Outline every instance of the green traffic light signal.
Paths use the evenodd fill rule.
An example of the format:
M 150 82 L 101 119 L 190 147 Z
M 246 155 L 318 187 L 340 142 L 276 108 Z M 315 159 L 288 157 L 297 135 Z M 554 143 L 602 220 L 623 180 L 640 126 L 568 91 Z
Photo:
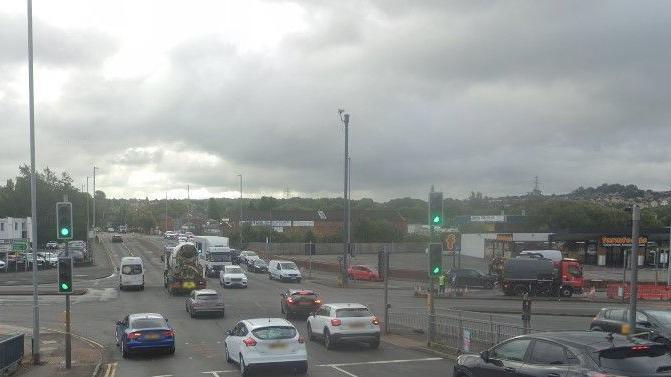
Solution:
M 64 227 L 65 228 L 61 228 L 60 233 L 63 237 L 68 236 L 70 232 L 69 229 Z
M 69 290 L 69 285 L 66 283 L 61 283 L 61 290 L 65 291 Z
M 440 218 L 440 216 L 435 216 L 433 219 L 433 223 L 435 224 L 439 224 L 441 223 Z
M 433 274 L 436 275 L 440 273 L 440 267 L 438 266 L 434 266 L 433 270 Z

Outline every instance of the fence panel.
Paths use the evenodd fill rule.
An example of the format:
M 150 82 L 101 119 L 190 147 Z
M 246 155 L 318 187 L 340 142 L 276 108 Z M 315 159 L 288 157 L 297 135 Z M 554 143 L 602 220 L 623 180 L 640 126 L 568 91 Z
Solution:
M 18 368 L 24 355 L 24 337 L 23 333 L 18 335 L 9 337 L 0 340 L 0 376 L 8 375 Z

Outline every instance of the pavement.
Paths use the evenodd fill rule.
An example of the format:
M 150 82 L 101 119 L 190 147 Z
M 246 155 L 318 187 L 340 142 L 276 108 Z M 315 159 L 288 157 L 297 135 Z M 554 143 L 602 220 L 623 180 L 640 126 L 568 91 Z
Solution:
M 102 361 L 103 351 L 102 345 L 97 344 L 79 336 L 75 335 L 71 337 L 72 356 L 70 369 L 65 368 L 65 336 L 63 331 L 55 329 L 41 329 L 40 338 L 40 365 L 31 365 L 32 355 L 32 329 L 23 327 L 0 325 L 0 335 L 13 335 L 21 333 L 25 334 L 24 343 L 24 358 L 20 368 L 16 371 L 16 376 L 27 377 L 47 377 L 56 376 L 89 377 L 99 368 Z

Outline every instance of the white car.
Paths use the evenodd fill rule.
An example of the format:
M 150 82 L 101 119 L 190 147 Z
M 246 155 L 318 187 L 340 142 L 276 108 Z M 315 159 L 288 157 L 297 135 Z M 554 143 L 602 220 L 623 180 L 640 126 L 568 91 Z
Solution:
M 239 321 L 234 328 L 227 331 L 228 335 L 225 340 L 225 351 L 227 363 L 235 362 L 239 365 L 242 376 L 248 376 L 252 368 L 263 365 L 273 367 L 284 366 L 292 368 L 296 373 L 305 374 L 308 368 L 305 340 L 301 337 L 294 325 L 285 319 L 277 318 L 260 318 Z
M 38 252 L 38 257 L 42 257 L 45 261 L 46 264 L 52 267 L 56 267 L 58 263 L 58 253 L 56 252 Z
M 230 287 L 238 286 L 243 288 L 247 288 L 248 279 L 241 267 L 234 265 L 226 265 L 220 272 L 220 285 L 225 288 Z
M 380 341 L 380 332 L 379 319 L 370 312 L 368 308 L 364 305 L 353 303 L 336 303 L 332 304 L 324 304 L 314 313 L 307 318 L 307 332 L 309 340 L 314 340 L 318 338 L 323 339 L 326 349 L 333 349 L 336 343 L 349 341 L 358 342 L 365 342 L 369 344 L 371 348 L 378 348 Z
M 55 241 L 48 241 L 46 244 L 46 248 L 49 249 L 58 249 L 58 243 Z
M 0 269 L 2 269 L 6 268 L 6 262 L 1 260 L 0 261 Z
M 245 257 L 245 263 L 247 267 L 251 266 L 254 262 L 256 260 L 262 259 L 257 255 L 255 255 L 253 256 L 249 255 Z
M 246 250 L 248 251 L 243 251 L 239 254 L 239 258 L 240 264 L 242 264 L 246 265 L 247 263 L 247 259 L 250 257 L 258 257 L 258 255 L 253 251 L 252 251 Z

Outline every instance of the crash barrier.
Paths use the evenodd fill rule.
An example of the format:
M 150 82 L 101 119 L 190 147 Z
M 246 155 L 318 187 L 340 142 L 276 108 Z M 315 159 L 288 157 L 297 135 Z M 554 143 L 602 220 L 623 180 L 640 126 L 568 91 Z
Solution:
M 671 300 L 671 287 L 665 285 L 643 284 L 639 284 L 638 289 L 638 299 L 647 300 Z M 607 288 L 607 297 L 611 299 L 628 299 L 630 296 L 630 288 L 629 284 L 609 284 Z
M 390 310 L 388 318 L 390 333 L 401 334 L 427 334 L 431 322 L 433 328 L 430 343 L 462 353 L 467 352 L 479 352 L 487 349 L 500 342 L 515 336 L 536 332 L 533 328 L 508 322 L 514 318 L 478 312 L 443 310 L 433 316 L 429 316 L 426 311 L 419 308 L 405 309 L 398 309 Z
M 12 336 L 0 340 L 0 376 L 8 376 L 18 369 L 19 366 L 24 355 L 24 337 L 23 333 L 18 335 Z

